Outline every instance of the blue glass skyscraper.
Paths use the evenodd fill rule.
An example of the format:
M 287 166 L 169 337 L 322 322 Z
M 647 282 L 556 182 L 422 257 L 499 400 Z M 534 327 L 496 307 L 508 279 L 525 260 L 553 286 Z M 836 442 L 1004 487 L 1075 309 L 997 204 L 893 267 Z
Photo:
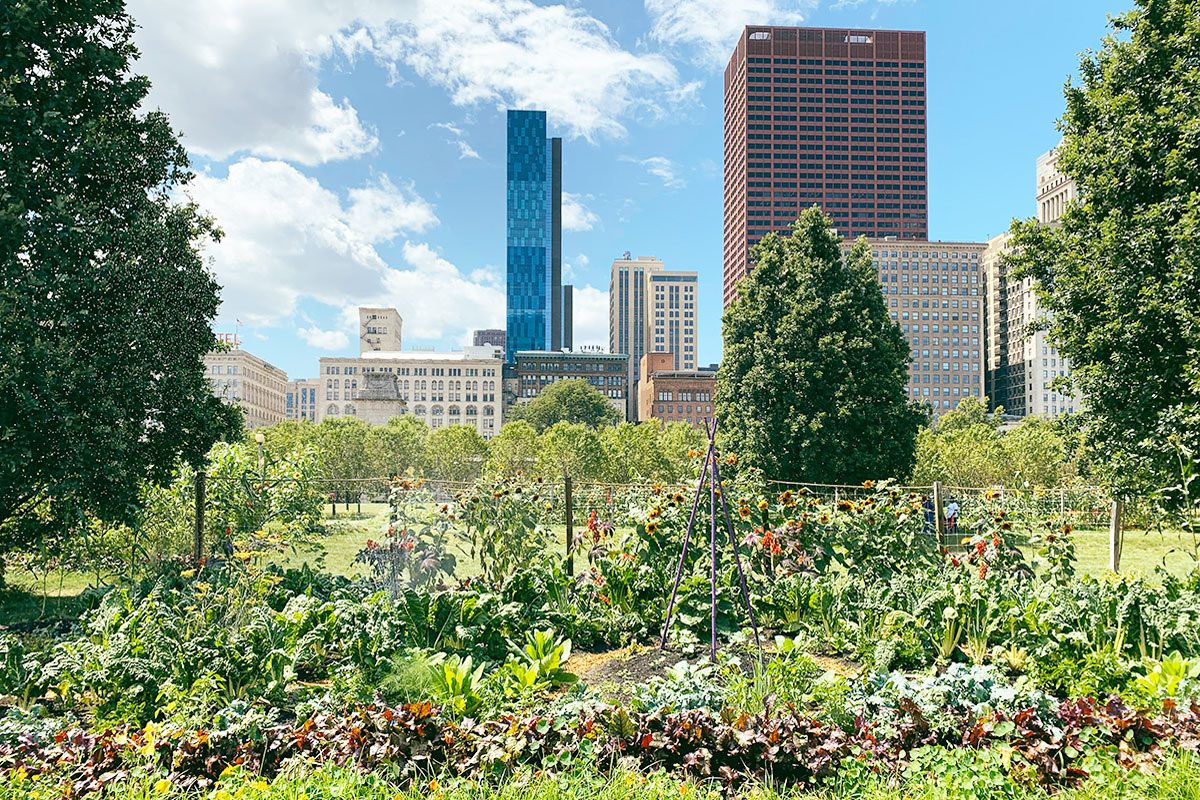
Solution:
M 561 138 L 547 139 L 546 112 L 510 110 L 507 114 L 507 247 L 506 261 L 507 293 L 506 323 L 507 331 L 506 353 L 508 362 L 512 362 L 514 353 L 521 350 L 555 350 L 571 346 L 571 287 L 561 285 Z

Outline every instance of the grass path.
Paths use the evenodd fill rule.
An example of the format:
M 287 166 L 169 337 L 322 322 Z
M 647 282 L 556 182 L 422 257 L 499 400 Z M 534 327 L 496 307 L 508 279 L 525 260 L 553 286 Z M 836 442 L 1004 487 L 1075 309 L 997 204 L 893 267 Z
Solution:
M 320 539 L 318 549 L 301 549 L 277 556 L 274 562 L 286 567 L 298 567 L 306 563 L 314 567 L 320 566 L 332 573 L 350 576 L 365 574 L 365 567 L 354 563 L 355 557 L 369 539 L 382 540 L 385 534 L 388 510 L 387 503 L 363 503 L 360 511 L 352 505 L 350 511 L 340 506 L 335 517 L 326 505 L 324 512 L 328 533 Z M 20 571 L 10 569 L 9 578 L 14 588 L 0 596 L 0 626 L 43 618 L 69 617 L 73 615 L 76 596 L 95 581 L 95 576 L 72 572 L 56 572 L 44 578 Z M 1179 577 L 1188 573 L 1200 562 L 1196 537 L 1177 530 L 1159 532 L 1132 530 L 1125 533 L 1121 570 L 1123 574 L 1150 574 L 1160 565 Z M 1100 575 L 1107 571 L 1109 562 L 1107 530 L 1077 530 L 1072 534 L 1076 547 L 1078 571 L 1082 574 Z M 454 546 L 459 575 L 477 574 L 479 566 L 463 543 L 457 541 Z M 565 527 L 555 530 L 554 548 L 565 553 Z

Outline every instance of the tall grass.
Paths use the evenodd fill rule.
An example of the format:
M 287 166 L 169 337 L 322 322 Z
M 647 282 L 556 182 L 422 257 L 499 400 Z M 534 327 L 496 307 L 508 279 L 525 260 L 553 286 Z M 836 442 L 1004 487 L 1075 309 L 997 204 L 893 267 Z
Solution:
M 102 796 L 110 800 L 163 800 L 190 796 L 205 800 L 681 800 L 725 800 L 720 785 L 688 782 L 663 772 L 645 774 L 623 771 L 605 777 L 590 768 L 562 775 L 522 774 L 494 784 L 475 781 L 431 781 L 401 791 L 383 775 L 329 765 L 318 768 L 299 766 L 270 781 L 231 770 L 216 787 L 199 794 L 183 792 L 166 780 L 152 776 L 111 786 Z M 1162 759 L 1152 774 L 1146 775 L 1116 767 L 1085 782 L 1082 786 L 1049 794 L 1044 789 L 1024 787 L 1010 779 L 968 791 L 952 786 L 962 784 L 926 776 L 911 776 L 899 783 L 849 769 L 835 785 L 815 793 L 794 789 L 782 793 L 763 786 L 742 786 L 733 796 L 747 800 L 979 800 L 1151 800 L 1200 800 L 1200 755 L 1175 750 Z M 66 796 L 52 781 L 10 776 L 0 779 L 0 800 L 45 800 Z

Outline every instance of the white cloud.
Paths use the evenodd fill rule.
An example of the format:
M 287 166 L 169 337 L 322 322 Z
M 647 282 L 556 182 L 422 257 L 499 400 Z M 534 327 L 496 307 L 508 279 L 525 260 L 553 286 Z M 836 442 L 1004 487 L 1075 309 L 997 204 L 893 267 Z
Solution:
M 573 342 L 575 347 L 595 345 L 607 348 L 609 344 L 609 323 L 608 292 L 588 285 L 574 287 L 573 293 Z
M 697 61 L 706 66 L 723 67 L 728 61 L 740 35 L 746 25 L 800 25 L 806 20 L 805 10 L 816 6 L 815 0 L 645 0 L 645 9 L 651 21 L 650 38 L 668 46 L 688 46 L 694 49 Z
M 275 324 L 293 314 L 297 300 L 305 296 L 335 307 L 368 300 L 382 291 L 389 268 L 376 246 L 392 240 L 404 232 L 423 231 L 437 222 L 431 206 L 410 188 L 398 188 L 384 177 L 373 184 L 349 191 L 345 200 L 285 162 L 249 158 L 232 164 L 225 178 L 199 174 L 187 192 L 207 212 L 214 216 L 226 236 L 208 249 L 215 273 L 223 286 L 221 319 L 239 319 L 257 324 Z
M 655 156 L 639 159 L 623 155 L 620 160 L 640 165 L 651 175 L 660 179 L 667 188 L 675 189 L 684 187 L 686 183 L 685 179 L 678 174 L 678 168 L 670 159 L 660 156 Z
M 381 304 L 398 308 L 404 319 L 404 336 L 421 339 L 439 339 L 472 329 L 504 328 L 505 290 L 490 270 L 476 270 L 467 276 L 427 244 L 406 242 L 403 247 L 403 257 L 411 269 L 387 271 Z
M 573 283 L 586 269 L 590 262 L 588 256 L 584 254 L 579 254 L 573 260 L 569 259 L 564 259 L 562 266 L 562 279 L 563 283 Z
M 311 348 L 327 351 L 337 351 L 344 350 L 349 344 L 349 336 L 343 330 L 322 330 L 317 325 L 306 328 L 300 328 L 296 331 L 300 336 Z
M 481 159 L 480 155 L 474 149 L 465 139 L 464 133 L 461 128 L 449 122 L 430 124 L 430 128 L 437 128 L 445 130 L 453 137 L 446 141 L 457 146 L 460 153 L 460 159 Z
M 681 83 L 676 68 L 659 54 L 638 54 L 622 49 L 605 25 L 574 4 L 539 5 L 529 0 L 431 0 L 420 4 L 412 20 L 375 32 L 369 49 L 394 67 L 405 64 L 423 78 L 448 90 L 455 105 L 491 104 L 500 107 L 545 109 L 554 124 L 588 140 L 625 135 L 621 118 L 632 113 L 664 114 L 664 105 L 691 97 L 697 86 Z
M 582 196 L 563 191 L 562 196 L 561 208 L 562 218 L 562 229 L 569 231 L 584 231 L 591 230 L 600 220 L 599 216 L 584 205 L 582 201 Z
M 310 165 L 362 155 L 378 148 L 378 138 L 346 99 L 338 101 L 318 88 L 317 71 L 321 61 L 334 53 L 334 33 L 351 25 L 380 24 L 405 12 L 405 5 L 376 0 L 257 0 L 248 3 L 243 0 L 131 0 L 129 7 L 140 28 L 135 37 L 142 54 L 137 67 L 153 80 L 147 104 L 167 111 L 189 150 L 221 161 L 242 152 Z
M 398 308 L 404 320 L 404 338 L 431 339 L 455 338 L 471 328 L 502 327 L 506 295 L 497 270 L 484 266 L 465 274 L 428 244 L 404 238 L 399 247 L 402 264 L 388 264 L 379 247 L 437 224 L 433 208 L 410 187 L 398 187 L 385 176 L 339 196 L 285 162 L 247 158 L 232 165 L 226 178 L 199 175 L 189 189 L 192 198 L 217 219 L 226 236 L 208 250 L 216 276 L 223 287 L 220 319 L 265 326 L 278 324 L 293 316 L 301 299 L 315 301 L 340 311 L 341 329 L 324 330 L 305 318 L 297 333 L 313 347 L 326 350 L 344 349 L 350 340 L 344 331 L 355 330 L 357 305 L 376 305 Z
M 153 80 L 148 104 L 166 110 L 191 151 L 220 161 L 247 154 L 311 165 L 359 156 L 379 149 L 380 137 L 346 98 L 336 98 L 319 85 L 318 74 L 336 58 L 351 61 L 362 54 L 376 58 L 400 81 L 403 67 L 448 91 L 454 104 L 547 109 L 556 127 L 590 140 L 625 135 L 624 118 L 636 114 L 658 116 L 694 98 L 700 84 L 682 82 L 674 65 L 663 55 L 623 49 L 607 27 L 573 1 L 542 5 L 530 0 L 137 0 L 130 0 L 130 11 L 139 24 L 136 40 L 142 54 L 137 67 Z M 454 140 L 461 158 L 479 158 L 474 148 L 461 137 Z

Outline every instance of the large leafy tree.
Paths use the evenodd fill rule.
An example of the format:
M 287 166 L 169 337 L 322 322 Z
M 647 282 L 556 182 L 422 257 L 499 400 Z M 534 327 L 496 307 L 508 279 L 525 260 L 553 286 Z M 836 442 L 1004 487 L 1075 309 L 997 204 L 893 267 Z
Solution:
M 427 442 L 427 462 L 430 476 L 437 479 L 456 482 L 465 482 L 475 480 L 480 476 L 488 451 L 488 443 L 477 431 L 475 427 L 470 425 L 453 425 L 434 430 L 429 436 Z
M 1139 0 L 1136 9 L 1112 19 L 1113 34 L 1081 61 L 1079 84 L 1067 86 L 1057 167 L 1077 184 L 1078 200 L 1067 207 L 1059 226 L 1040 226 L 1031 220 L 1013 224 L 1013 262 L 1019 273 L 1036 277 L 1050 316 L 1049 331 L 1072 366 L 1074 389 L 1081 394 L 1087 411 L 1080 421 L 1086 452 L 1095 470 L 1123 491 L 1144 491 L 1179 478 L 1178 452 L 1200 453 L 1200 70 L 1200 5 L 1194 0 Z
M 885 307 L 866 241 L 858 241 L 844 260 L 838 237 L 819 208 L 804 210 L 788 238 L 770 234 L 754 248 L 755 268 L 738 284 L 738 298 L 727 308 L 723 319 L 724 355 L 718 375 L 715 404 L 726 448 L 737 452 L 772 479 L 809 482 L 856 483 L 866 479 L 907 476 L 913 465 L 916 435 L 925 415 L 905 397 L 909 347 Z
M 504 424 L 499 432 L 488 444 L 487 469 L 494 474 L 531 473 L 536 466 L 539 448 L 537 431 L 525 420 L 515 420 Z
M 141 110 L 150 82 L 132 73 L 134 24 L 119 0 L 82 0 L 68 4 L 39 0 L 5 0 L 0 18 L 0 552 L 32 532 L 62 527 L 62 520 L 91 515 L 107 519 L 131 519 L 144 481 L 166 482 L 180 458 L 197 464 L 239 417 L 210 394 L 200 359 L 216 343 L 209 327 L 218 307 L 218 286 L 200 258 L 199 244 L 216 236 L 215 226 L 192 205 L 178 200 L 180 188 L 191 178 L 185 154 L 164 113 Z
M 522 419 L 530 423 L 537 431 L 542 432 L 559 422 L 579 423 L 592 427 L 617 424 L 622 415 L 601 392 L 583 379 L 565 379 L 553 383 L 542 391 L 538 396 L 527 403 L 514 406 L 508 413 L 510 420 Z

